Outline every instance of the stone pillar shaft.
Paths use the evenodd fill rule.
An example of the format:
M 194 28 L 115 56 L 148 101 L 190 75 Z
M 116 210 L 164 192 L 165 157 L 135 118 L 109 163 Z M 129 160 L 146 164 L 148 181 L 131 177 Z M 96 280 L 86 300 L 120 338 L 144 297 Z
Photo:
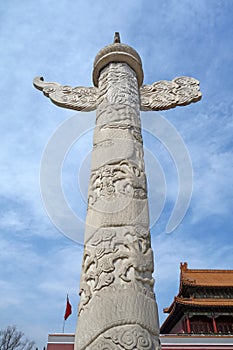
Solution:
M 193 78 L 183 77 L 156 82 L 151 85 L 143 85 L 143 72 L 141 58 L 133 48 L 120 42 L 120 34 L 115 32 L 114 43 L 101 49 L 95 57 L 93 71 L 93 79 L 94 87 L 73 87 L 52 82 L 45 82 L 43 77 L 36 77 L 33 82 L 34 86 L 41 91 L 55 104 L 61 107 L 82 111 L 91 111 L 97 109 L 96 125 L 94 137 L 85 234 L 85 244 L 80 285 L 80 299 L 78 323 L 75 341 L 75 350 L 96 350 L 109 349 L 141 350 L 160 349 L 157 306 L 153 290 L 153 255 L 150 240 L 146 178 L 145 174 L 140 119 L 140 110 L 162 110 L 190 104 L 202 99 L 198 81 Z
M 150 242 L 148 206 L 146 180 L 143 157 L 143 151 L 140 121 L 140 104 L 138 83 L 135 72 L 125 63 L 110 63 L 100 72 L 96 122 L 94 136 L 90 183 L 89 187 L 85 237 L 85 245 L 81 280 L 79 313 L 76 337 L 76 350 L 91 349 L 154 349 L 159 347 L 158 335 L 159 331 L 157 307 L 153 290 L 154 281 L 152 276 L 153 270 L 153 255 Z
M 143 157 L 143 152 L 139 108 L 139 95 L 136 76 L 133 70 L 126 63 L 111 63 L 102 72 L 99 79 L 99 92 L 96 123 L 94 137 L 92 157 L 91 176 L 88 199 L 89 204 L 86 223 L 96 228 L 102 226 L 116 225 L 120 226 L 135 223 L 143 223 L 147 228 L 149 224 L 147 199 L 146 180 Z M 89 240 L 89 231 L 87 228 L 86 233 L 86 240 Z M 142 218 L 142 211 L 144 215 Z

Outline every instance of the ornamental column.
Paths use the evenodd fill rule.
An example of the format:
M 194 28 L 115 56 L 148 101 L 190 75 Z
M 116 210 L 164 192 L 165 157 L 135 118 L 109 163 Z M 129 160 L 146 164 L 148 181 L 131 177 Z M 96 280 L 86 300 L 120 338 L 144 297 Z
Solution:
M 159 349 L 159 331 L 157 307 L 153 290 L 154 281 L 152 276 L 153 270 L 153 255 L 150 241 L 148 207 L 146 178 L 144 165 L 140 118 L 140 103 L 139 88 L 142 84 L 143 76 L 141 61 L 135 50 L 128 46 L 116 42 L 101 50 L 96 57 L 94 64 L 93 79 L 98 91 L 96 119 L 96 126 L 94 134 L 91 170 L 88 198 L 88 207 L 86 221 L 85 244 L 80 291 L 80 302 L 75 344 L 75 349 Z
M 183 77 L 176 78 L 171 81 L 161 81 L 142 86 L 143 74 L 141 59 L 134 49 L 120 42 L 119 34 L 117 32 L 113 44 L 105 47 L 97 54 L 94 64 L 93 77 L 94 87 L 77 87 L 63 86 L 58 83 L 47 82 L 41 77 L 34 78 L 34 86 L 40 90 L 58 106 L 81 111 L 97 110 L 94 136 L 85 233 L 85 243 L 80 286 L 80 299 L 77 328 L 75 340 L 75 350 L 100 350 L 104 349 L 127 350 L 135 349 L 144 350 L 160 349 L 157 306 L 153 289 L 153 255 L 150 240 L 146 176 L 144 166 L 142 139 L 140 121 L 140 110 L 162 110 L 186 105 L 200 100 L 199 82 L 195 78 Z

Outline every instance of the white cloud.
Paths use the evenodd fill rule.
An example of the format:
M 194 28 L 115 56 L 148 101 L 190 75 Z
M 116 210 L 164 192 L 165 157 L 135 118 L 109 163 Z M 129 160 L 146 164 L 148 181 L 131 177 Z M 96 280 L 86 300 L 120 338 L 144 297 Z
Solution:
M 12 210 L 10 210 L 6 212 L 0 217 L 0 228 L 5 229 L 3 228 L 14 229 L 17 231 L 20 231 L 26 228 L 27 227 L 26 223 L 25 223 L 17 212 Z
M 45 345 L 47 332 L 61 332 L 66 293 L 69 292 L 74 308 L 74 313 L 67 324 L 67 331 L 73 332 L 75 328 L 78 284 L 82 255 L 80 247 L 62 237 L 49 222 L 41 203 L 39 188 L 39 166 L 42 153 L 46 143 L 56 127 L 73 113 L 56 107 L 32 87 L 32 78 L 43 73 L 46 79 L 72 85 L 92 85 L 91 78 L 93 60 L 99 49 L 112 41 L 114 31 L 120 31 L 123 41 L 135 47 L 142 56 L 146 84 L 161 79 L 171 79 L 175 76 L 189 74 L 200 79 L 204 99 L 195 106 L 180 108 L 164 113 L 181 134 L 191 155 L 194 171 L 194 188 L 191 206 L 181 225 L 169 236 L 163 232 L 177 193 L 177 182 L 175 168 L 165 151 L 157 145 L 158 158 L 163 167 L 167 183 L 167 201 L 163 212 L 152 232 L 156 263 L 157 289 L 160 310 L 171 302 L 178 289 L 179 262 L 187 260 L 192 268 L 228 268 L 232 266 L 230 240 L 232 197 L 232 104 L 231 100 L 232 74 L 232 39 L 231 23 L 232 3 L 215 1 L 178 2 L 164 0 L 158 8 L 157 2 L 147 2 L 103 1 L 102 5 L 95 1 L 71 2 L 68 7 L 66 1 L 52 2 L 41 0 L 37 3 L 24 1 L 17 5 L 13 2 L 1 5 L 2 15 L 2 51 L 0 68 L 3 91 L 1 102 L 1 127 L 0 182 L 2 228 L 0 267 L 1 306 L 5 316 L 0 321 L 0 328 L 16 322 L 27 335 L 35 339 L 40 349 Z M 64 181 L 75 181 L 67 166 Z M 71 200 L 73 206 L 77 199 L 75 192 Z M 70 194 L 74 187 L 68 186 L 66 194 Z M 85 122 L 84 113 L 77 122 Z M 156 187 L 156 173 L 151 179 Z M 156 203 L 157 198 L 151 193 L 152 200 Z M 75 157 L 68 163 L 73 166 Z M 160 193 L 162 189 L 157 189 L 156 194 Z

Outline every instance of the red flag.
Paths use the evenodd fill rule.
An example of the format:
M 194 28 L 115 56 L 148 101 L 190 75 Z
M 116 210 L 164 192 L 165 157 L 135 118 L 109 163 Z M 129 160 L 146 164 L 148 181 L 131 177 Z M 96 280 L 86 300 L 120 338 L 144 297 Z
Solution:
M 69 301 L 68 294 L 67 296 L 66 311 L 65 310 L 64 320 L 66 320 L 72 313 L 72 307 Z

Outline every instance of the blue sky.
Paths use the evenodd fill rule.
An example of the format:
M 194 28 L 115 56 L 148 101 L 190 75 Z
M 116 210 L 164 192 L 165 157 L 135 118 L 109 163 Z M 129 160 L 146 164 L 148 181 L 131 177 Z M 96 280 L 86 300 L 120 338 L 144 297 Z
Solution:
M 183 75 L 192 76 L 200 81 L 203 98 L 199 103 L 159 113 L 175 127 L 184 141 L 191 158 L 194 176 L 192 197 L 189 208 L 181 224 L 170 234 L 165 233 L 165 228 L 177 197 L 178 181 L 176 167 L 169 154 L 161 143 L 147 132 L 143 132 L 149 185 L 151 216 L 156 208 L 156 175 L 153 168 L 153 159 L 157 159 L 165 175 L 167 190 L 165 206 L 155 225 L 151 228 L 152 242 L 155 253 L 155 286 L 161 322 L 165 319 L 162 310 L 170 304 L 178 290 L 180 261 L 187 261 L 191 268 L 232 268 L 233 184 L 232 178 L 233 162 L 233 122 L 232 118 L 233 106 L 232 90 L 233 80 L 232 40 L 233 34 L 233 1 L 201 0 L 122 1 L 90 1 L 40 0 L 36 2 L 11 0 L 0 4 L 1 30 L 1 107 L 2 113 L 0 121 L 1 132 L 0 243 L 1 252 L 0 257 L 0 329 L 10 324 L 15 324 L 41 348 L 46 344 L 47 333 L 61 332 L 67 292 L 73 307 L 73 313 L 66 323 L 66 332 L 75 331 L 79 280 L 82 256 L 82 246 L 65 237 L 50 221 L 42 204 L 39 182 L 40 164 L 43 152 L 51 136 L 61 123 L 74 116 L 73 112 L 55 106 L 32 86 L 34 76 L 43 75 L 47 81 L 54 81 L 74 86 L 92 86 L 92 65 L 97 52 L 104 46 L 112 42 L 114 31 L 120 31 L 122 41 L 137 49 L 142 59 L 146 84 Z M 91 149 L 92 131 L 88 131 L 72 148 L 64 163 L 63 176 L 63 188 L 69 204 L 81 220 L 85 220 L 85 193 L 88 181 L 88 155 Z M 95 114 L 77 113 L 77 121 L 84 130 L 94 125 Z M 156 117 L 156 112 L 142 113 L 142 123 L 152 124 Z

